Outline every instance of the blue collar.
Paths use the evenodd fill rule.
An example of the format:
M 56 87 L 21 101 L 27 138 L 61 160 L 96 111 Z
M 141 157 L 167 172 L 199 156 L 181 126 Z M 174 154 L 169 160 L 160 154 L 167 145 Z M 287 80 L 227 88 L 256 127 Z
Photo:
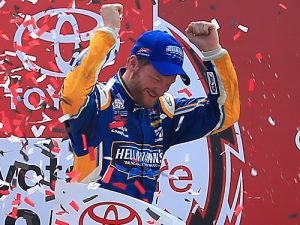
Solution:
M 120 97 L 124 100 L 124 104 L 127 109 L 131 109 L 133 110 L 136 106 L 136 104 L 130 92 L 123 79 L 122 80 L 122 76 L 126 70 L 126 68 L 120 68 L 118 73 L 115 76 L 116 81 L 114 84 L 115 89 L 116 87 L 118 94 L 119 92 L 121 96 Z

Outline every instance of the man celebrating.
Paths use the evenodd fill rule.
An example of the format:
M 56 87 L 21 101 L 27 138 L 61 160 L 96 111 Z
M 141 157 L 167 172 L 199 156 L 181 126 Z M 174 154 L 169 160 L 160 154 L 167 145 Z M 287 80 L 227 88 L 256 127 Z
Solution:
M 191 43 L 203 52 L 209 91 L 207 98 L 176 98 L 166 93 L 178 74 L 187 86 L 191 81 L 183 68 L 183 51 L 181 45 L 173 36 L 161 31 L 149 31 L 142 34 L 133 47 L 127 61 L 125 68 L 120 68 L 119 72 L 105 84 L 97 82 L 99 72 L 111 53 L 117 39 L 121 21 L 120 16 L 124 10 L 121 4 L 107 4 L 102 6 L 100 13 L 103 19 L 104 27 L 98 30 L 91 39 L 89 48 L 80 54 L 66 78 L 61 93 L 61 103 L 64 113 L 69 115 L 70 119 L 65 122 L 68 129 L 75 155 L 74 170 L 80 173 L 80 181 L 85 182 L 96 181 L 100 183 L 101 187 L 126 194 L 146 201 L 152 202 L 160 167 L 164 153 L 172 146 L 181 143 L 186 142 L 219 132 L 229 127 L 239 119 L 239 97 L 236 74 L 227 51 L 220 46 L 218 34 L 214 25 L 208 22 L 202 21 L 191 22 L 186 29 L 186 35 Z

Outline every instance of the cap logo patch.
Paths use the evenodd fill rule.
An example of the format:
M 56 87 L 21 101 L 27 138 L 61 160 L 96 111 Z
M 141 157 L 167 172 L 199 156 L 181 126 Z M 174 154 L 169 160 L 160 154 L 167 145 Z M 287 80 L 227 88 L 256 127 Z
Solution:
M 137 51 L 136 55 L 148 57 L 150 56 L 151 50 L 148 48 L 141 48 Z
M 173 58 L 177 58 L 181 60 L 183 60 L 183 52 L 182 48 L 181 48 L 177 46 L 166 46 L 166 54 L 167 54 L 173 57 Z

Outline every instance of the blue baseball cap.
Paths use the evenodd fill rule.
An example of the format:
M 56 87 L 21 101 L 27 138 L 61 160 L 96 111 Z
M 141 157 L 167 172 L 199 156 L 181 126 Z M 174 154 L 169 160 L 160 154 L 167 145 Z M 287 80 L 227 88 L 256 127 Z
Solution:
M 184 55 L 182 47 L 179 43 L 174 37 L 167 33 L 159 30 L 155 30 L 153 31 L 148 31 L 143 33 L 139 38 L 132 49 L 131 53 L 141 58 L 148 59 L 151 64 L 161 75 L 168 76 L 180 75 L 182 80 L 185 85 L 190 85 L 190 79 L 186 73 L 182 68 Z

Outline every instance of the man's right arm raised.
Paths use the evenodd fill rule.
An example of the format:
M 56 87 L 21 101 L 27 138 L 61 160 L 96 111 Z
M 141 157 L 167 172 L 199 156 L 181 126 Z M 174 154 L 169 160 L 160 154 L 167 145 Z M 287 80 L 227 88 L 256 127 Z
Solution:
M 105 62 L 110 57 L 108 57 L 116 42 L 121 23 L 121 18 L 123 11 L 123 5 L 117 3 L 117 4 L 103 4 L 100 11 L 103 21 L 104 27 L 96 31 L 90 42 L 89 48 L 80 54 L 75 63 L 75 68 L 69 72 L 64 82 L 61 93 L 61 105 L 64 113 L 76 118 L 84 107 L 88 104 L 89 99 L 89 95 L 93 90 L 97 81 L 99 73 Z
M 61 92 L 61 104 L 64 114 L 68 114 L 72 117 L 77 117 L 80 112 L 87 104 L 89 99 L 88 95 L 92 92 L 98 79 L 98 75 L 105 61 L 108 57 L 107 56 L 113 48 L 115 44 L 117 37 L 116 33 L 111 28 L 107 27 L 103 27 L 95 32 L 93 36 L 90 41 L 90 45 L 86 52 L 82 52 L 79 56 L 75 63 L 74 70 L 70 71 L 65 79 Z

